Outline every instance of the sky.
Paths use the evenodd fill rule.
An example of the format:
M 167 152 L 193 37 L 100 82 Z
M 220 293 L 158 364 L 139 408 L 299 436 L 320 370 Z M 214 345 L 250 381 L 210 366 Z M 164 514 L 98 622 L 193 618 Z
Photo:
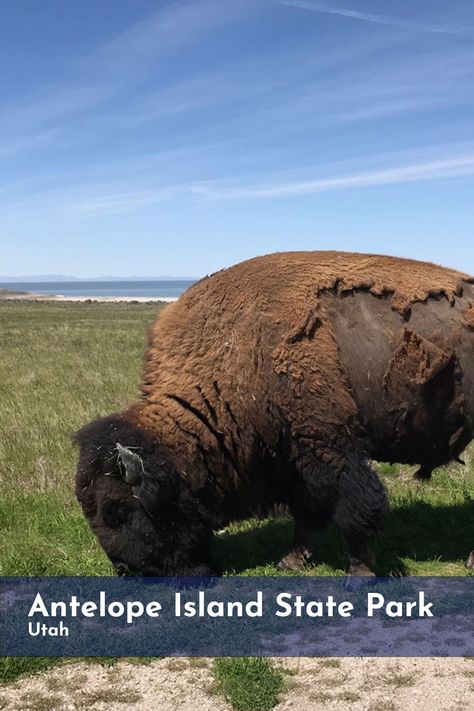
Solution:
M 201 276 L 253 256 L 276 251 L 326 249 L 392 254 L 442 263 L 474 274 L 474 3 L 470 0 L 393 0 L 389 3 L 372 0 L 107 0 L 6 0 L 0 3 L 0 272 L 4 276 L 63 274 L 85 277 L 159 275 Z

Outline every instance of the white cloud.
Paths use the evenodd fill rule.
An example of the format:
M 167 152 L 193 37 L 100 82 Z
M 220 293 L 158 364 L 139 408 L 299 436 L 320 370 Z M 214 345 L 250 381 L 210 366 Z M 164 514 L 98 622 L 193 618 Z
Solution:
M 365 170 L 343 175 L 331 175 L 311 180 L 298 180 L 280 183 L 266 184 L 255 184 L 246 186 L 222 187 L 217 184 L 211 185 L 195 185 L 191 188 L 191 192 L 200 197 L 211 201 L 248 198 L 266 198 L 302 196 L 337 190 L 372 187 L 463 176 L 474 176 L 474 152 L 466 155 L 456 156 L 440 160 L 408 164 L 395 167 L 389 167 L 373 170 Z
M 299 179 L 289 180 L 287 170 L 285 180 L 273 181 L 263 180 L 245 184 L 237 184 L 228 180 L 205 180 L 152 185 L 149 180 L 139 188 L 127 189 L 130 183 L 125 182 L 113 184 L 88 183 L 71 188 L 44 191 L 15 202 L 8 199 L 8 211 L 66 213 L 69 219 L 74 215 L 78 218 L 92 218 L 144 210 L 160 204 L 177 202 L 182 207 L 187 204 L 211 203 L 224 201 L 287 198 L 354 189 L 375 188 L 381 186 L 474 176 L 474 146 L 470 144 L 457 144 L 458 153 L 449 155 L 449 146 L 436 146 L 413 152 L 405 152 L 368 157 L 364 162 L 351 160 L 343 161 L 319 167 L 320 176 L 310 179 Z M 433 158 L 434 153 L 443 157 Z M 135 182 L 131 174 L 128 179 Z
M 81 215 L 88 217 L 92 217 L 111 214 L 118 214 L 138 210 L 154 205 L 171 200 L 185 190 L 185 186 L 166 186 L 153 189 L 146 189 L 139 191 L 112 193 L 96 197 L 91 195 L 85 198 L 72 203 L 70 207 Z
M 31 132 L 36 135 L 39 131 L 62 125 L 64 121 L 97 109 L 120 95 L 128 86 L 137 82 L 144 71 L 156 71 L 158 61 L 182 51 L 185 46 L 204 41 L 223 26 L 234 22 L 258 8 L 261 0 L 251 4 L 226 0 L 203 0 L 185 1 L 181 0 L 169 4 L 99 47 L 89 55 L 71 63 L 69 69 L 70 77 L 68 82 L 60 85 L 43 87 L 14 105 L 4 107 L 0 114 L 0 131 L 13 143 L 29 145 Z M 165 112 L 172 113 L 186 109 L 188 105 L 185 100 L 180 105 L 165 107 Z
M 18 139 L 15 141 L 7 141 L 0 143 L 0 160 L 10 157 L 27 150 L 47 145 L 56 139 L 60 133 L 60 129 L 58 128 L 47 130 Z
M 352 19 L 409 30 L 442 34 L 463 34 L 459 29 L 420 23 L 409 20 L 378 14 L 361 12 L 349 9 L 333 7 L 320 3 L 303 0 L 277 0 L 277 4 L 308 10 L 324 14 L 330 14 Z
M 261 0 L 256 0 L 252 3 L 230 0 L 195 0 L 191 2 L 180 0 L 168 4 L 153 15 L 137 23 L 98 49 L 91 59 L 94 64 L 103 63 L 108 70 L 129 72 L 136 70 L 136 65 L 180 51 L 184 47 L 202 40 L 222 27 L 231 24 L 242 16 L 250 14 L 261 4 Z

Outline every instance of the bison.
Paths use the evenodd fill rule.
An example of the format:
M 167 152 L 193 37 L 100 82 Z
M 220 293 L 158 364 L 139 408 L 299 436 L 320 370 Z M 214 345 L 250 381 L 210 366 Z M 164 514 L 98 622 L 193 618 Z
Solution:
M 419 465 L 418 477 L 428 478 L 434 468 L 456 459 L 474 436 L 474 278 L 430 263 L 383 256 L 335 252 L 287 252 L 258 257 L 202 279 L 163 312 L 150 332 L 140 399 L 121 412 L 88 424 L 76 436 L 80 451 L 75 493 L 91 526 L 119 575 L 211 575 L 210 551 L 213 532 L 233 520 L 265 515 L 276 506 L 285 505 L 295 519 L 293 546 L 279 564 L 280 569 L 297 569 L 306 562 L 313 534 L 333 519 L 343 532 L 349 554 L 349 575 L 373 575 L 373 563 L 368 539 L 381 527 L 387 508 L 386 491 L 370 463 L 371 459 Z M 466 563 L 474 568 L 473 552 Z

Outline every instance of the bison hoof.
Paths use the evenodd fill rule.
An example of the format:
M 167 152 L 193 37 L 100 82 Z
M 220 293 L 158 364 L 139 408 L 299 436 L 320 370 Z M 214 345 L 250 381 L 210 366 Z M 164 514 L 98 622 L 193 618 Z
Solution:
M 348 575 L 345 582 L 345 588 L 350 591 L 353 591 L 368 586 L 373 585 L 376 581 L 376 576 L 370 568 L 360 561 L 352 560 L 349 568 Z
M 362 588 L 374 585 L 377 579 L 374 573 L 369 574 L 371 575 L 354 575 L 348 574 L 344 585 L 345 589 L 351 592 L 362 589 Z
M 474 569 L 474 550 L 472 550 L 469 555 L 465 565 L 469 569 Z
M 277 568 L 280 571 L 296 571 L 300 570 L 304 568 L 310 555 L 309 552 L 299 553 L 301 552 L 292 552 L 287 555 L 278 563 Z
M 432 470 L 430 469 L 425 469 L 424 467 L 420 467 L 420 468 L 414 475 L 415 480 L 420 481 L 426 481 L 424 482 L 431 480 L 432 476 Z

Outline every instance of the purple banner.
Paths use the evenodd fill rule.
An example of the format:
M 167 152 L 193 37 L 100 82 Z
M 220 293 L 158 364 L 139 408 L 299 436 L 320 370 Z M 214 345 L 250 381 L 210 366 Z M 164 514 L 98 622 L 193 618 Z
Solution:
M 356 590 L 347 590 L 344 577 L 238 577 L 216 578 L 0 578 L 0 655 L 8 656 L 474 656 L 474 578 L 468 577 L 420 577 L 372 579 L 369 586 L 363 578 Z

